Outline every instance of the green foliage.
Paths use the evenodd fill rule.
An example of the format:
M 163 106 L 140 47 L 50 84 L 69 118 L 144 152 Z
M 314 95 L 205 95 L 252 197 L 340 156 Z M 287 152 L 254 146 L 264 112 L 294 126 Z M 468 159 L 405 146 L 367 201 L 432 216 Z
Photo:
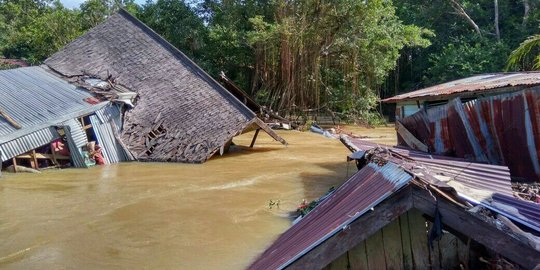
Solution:
M 387 79 L 382 95 L 386 97 L 459 78 L 470 76 L 474 74 L 490 72 L 500 72 L 505 69 L 506 61 L 511 52 L 511 48 L 515 48 L 527 37 L 536 33 L 540 22 L 540 4 L 536 1 L 529 1 L 529 14 L 525 17 L 524 8 L 524 1 L 498 1 L 500 40 L 496 39 L 494 22 L 495 12 L 493 0 L 455 0 L 461 5 L 468 15 L 480 28 L 482 35 L 478 34 L 467 20 L 455 10 L 449 0 L 419 1 L 415 0 L 394 1 L 399 18 L 408 24 L 412 24 L 432 30 L 436 34 L 436 38 L 432 38 L 432 46 L 420 49 L 416 48 L 402 50 L 397 67 Z
M 513 51 L 508 59 L 507 70 L 510 69 L 535 70 L 540 70 L 540 35 L 537 35 L 530 37 L 526 40 L 517 48 Z
M 142 10 L 139 14 L 139 18 L 146 24 L 176 47 L 183 51 L 188 56 L 197 60 L 201 60 L 203 47 L 205 46 L 205 38 L 207 35 L 207 29 L 204 27 L 202 19 L 197 16 L 189 5 L 184 0 L 158 0 L 155 2 L 148 2 L 144 5 Z
M 459 41 L 443 47 L 441 52 L 431 55 L 430 60 L 430 66 L 426 72 L 425 82 L 429 84 L 435 84 L 452 80 L 466 77 L 477 74 L 501 71 L 501 67 L 503 67 L 506 60 L 504 56 L 509 54 L 509 48 L 504 43 L 490 43 L 481 41 L 470 44 L 464 40 Z
M 2 38 L 2 42 L 1 49 L 4 56 L 12 58 L 25 58 L 31 63 L 38 63 L 56 51 L 81 34 L 80 22 L 78 18 L 78 11 L 70 10 L 65 8 L 57 1 L 53 2 L 49 1 L 33 1 L 26 0 L 17 2 L 9 1 L 4 1 L 0 2 L 0 19 L 4 19 L 0 25 L 3 29 L 5 34 Z
M 405 25 L 397 18 L 393 5 L 388 1 L 356 1 L 350 0 L 335 2 L 307 1 L 278 1 L 274 21 L 265 21 L 263 17 L 257 16 L 250 19 L 253 29 L 247 36 L 256 53 L 256 82 L 269 93 L 270 106 L 278 110 L 290 111 L 294 108 L 302 110 L 327 106 L 332 110 L 353 117 L 360 118 L 370 113 L 376 103 L 376 91 L 390 70 L 394 68 L 401 49 L 407 46 L 427 47 L 431 44 L 427 38 L 434 36 L 431 31 L 411 25 Z

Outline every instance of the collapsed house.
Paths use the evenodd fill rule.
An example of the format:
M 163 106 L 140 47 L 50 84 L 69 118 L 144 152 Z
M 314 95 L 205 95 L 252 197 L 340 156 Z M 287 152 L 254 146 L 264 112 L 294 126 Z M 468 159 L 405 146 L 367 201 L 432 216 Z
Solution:
M 324 199 L 309 213 L 285 232 L 250 265 L 249 269 L 455 269 L 469 269 L 488 268 L 507 269 L 514 266 L 530 269 L 540 266 L 540 206 L 531 202 L 523 201 L 512 196 L 508 167 L 476 163 L 461 159 L 430 155 L 418 151 L 389 147 L 343 136 L 342 141 L 353 153 L 348 157 L 356 161 L 360 170 L 336 190 Z
M 201 163 L 216 153 L 223 154 L 232 142 L 233 137 L 256 129 L 251 148 L 261 129 L 281 143 L 287 143 L 271 129 L 251 110 L 182 53 L 145 25 L 122 9 L 101 24 L 92 29 L 49 58 L 39 67 L 29 67 L 0 71 L 0 161 L 5 165 L 13 165 L 13 170 L 17 171 L 17 161 L 22 161 L 34 168 L 39 168 L 40 162 L 46 166 L 69 162 L 74 167 L 88 167 L 88 153 L 94 153 L 95 142 L 99 145 L 105 164 L 133 160 Z M 51 151 L 52 142 L 62 140 L 69 148 L 69 157 Z
M 34 169 L 38 169 L 41 161 L 48 160 L 53 161 L 46 166 L 58 165 L 63 160 L 71 161 L 73 167 L 87 167 L 88 163 L 85 160 L 84 149 L 89 141 L 88 136 L 97 139 L 101 145 L 103 155 L 107 163 L 130 160 L 129 156 L 119 142 L 115 139 L 114 130 L 121 130 L 121 124 L 120 105 L 107 101 L 101 101 L 84 89 L 69 83 L 55 76 L 44 67 L 24 67 L 15 69 L 0 71 L 0 127 L 0 162 L 11 161 L 14 171 L 17 171 L 17 160 L 27 161 Z M 55 151 L 45 148 L 36 152 L 37 148 L 44 147 L 61 138 L 65 138 L 64 144 L 69 148 L 69 156 L 55 155 Z
M 124 10 L 120 11 L 63 48 L 45 61 L 45 65 L 69 81 L 85 77 L 97 78 L 137 93 L 133 108 L 125 112 L 123 129 L 120 136 L 122 141 L 137 160 L 146 161 L 165 161 L 199 163 L 205 161 L 217 152 L 223 153 L 231 143 L 233 137 L 252 130 L 263 130 L 279 142 L 287 143 L 273 131 L 251 110 L 230 93 L 181 52 L 148 27 Z
M 382 101 L 385 102 L 397 102 L 396 115 L 396 123 L 398 135 L 398 144 L 434 154 L 453 156 L 493 164 L 508 166 L 513 177 L 519 180 L 540 181 L 540 165 L 539 161 L 540 143 L 540 72 L 528 72 L 526 73 L 512 73 L 480 75 L 400 95 Z M 418 101 L 418 108 L 409 109 L 403 104 Z

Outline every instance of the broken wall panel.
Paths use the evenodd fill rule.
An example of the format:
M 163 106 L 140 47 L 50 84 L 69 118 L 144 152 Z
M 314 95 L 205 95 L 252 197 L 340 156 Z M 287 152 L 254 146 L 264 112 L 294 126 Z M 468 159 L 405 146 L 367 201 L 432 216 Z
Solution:
M 126 152 L 126 151 L 118 140 L 114 130 L 121 130 L 121 113 L 119 107 L 112 105 L 114 106 L 108 106 L 96 112 L 96 115 L 90 116 L 90 120 L 99 145 L 101 146 L 103 156 L 107 164 L 117 163 L 123 161 L 127 161 L 132 160 Z
M 424 132 L 416 132 L 417 139 L 426 143 L 432 153 L 454 156 L 482 162 L 509 166 L 512 176 L 532 180 L 540 181 L 540 166 L 538 158 L 540 151 L 540 99 L 539 88 L 535 87 L 518 92 L 483 98 L 463 103 L 459 98 L 450 101 L 447 105 L 431 108 L 404 119 L 401 123 L 410 130 L 421 126 L 425 123 L 429 123 L 428 133 Z M 404 145 L 403 140 L 399 144 Z

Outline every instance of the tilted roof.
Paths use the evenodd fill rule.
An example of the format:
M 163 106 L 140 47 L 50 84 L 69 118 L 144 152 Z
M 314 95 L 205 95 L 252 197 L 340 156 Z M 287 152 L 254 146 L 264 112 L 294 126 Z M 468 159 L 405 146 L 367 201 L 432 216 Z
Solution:
M 254 123 L 256 115 L 180 51 L 126 11 L 121 10 L 68 45 L 45 61 L 50 68 L 67 77 L 87 75 L 110 80 L 137 93 L 136 107 L 125 114 L 125 122 L 121 137 L 135 157 L 141 160 L 193 162 L 204 162 L 232 138 Z
M 392 103 L 410 100 L 436 100 L 447 99 L 459 96 L 463 96 L 486 93 L 493 92 L 497 92 L 498 89 L 505 88 L 501 90 L 508 91 L 507 87 L 526 86 L 531 86 L 540 85 L 540 72 L 516 72 L 514 73 L 499 73 L 483 74 L 457 80 L 402 94 L 382 100 L 382 102 Z
M 0 117 L 0 144 L 49 126 L 98 110 L 101 105 L 94 105 L 84 100 L 94 97 L 89 92 L 70 84 L 48 72 L 42 67 L 34 66 L 0 71 L 0 111 L 5 115 Z M 19 129 L 10 122 L 6 116 L 20 126 Z
M 508 167 L 470 162 L 465 160 L 431 155 L 416 151 L 376 144 L 364 140 L 341 137 L 342 142 L 352 151 L 356 151 L 353 159 L 363 159 L 367 164 L 330 195 L 325 197 L 312 211 L 286 231 L 272 244 L 250 265 L 248 269 L 283 269 L 293 265 L 330 238 L 349 228 L 356 220 L 360 220 L 372 210 L 408 185 L 422 185 L 427 182 L 434 194 L 444 194 L 445 197 L 452 198 L 455 191 L 459 196 L 468 195 L 471 200 L 509 218 L 538 232 L 538 206 L 512 197 Z M 491 203 L 487 200 L 478 202 L 471 197 L 477 198 L 489 194 L 499 205 Z M 508 207 L 515 210 L 518 214 L 508 210 Z

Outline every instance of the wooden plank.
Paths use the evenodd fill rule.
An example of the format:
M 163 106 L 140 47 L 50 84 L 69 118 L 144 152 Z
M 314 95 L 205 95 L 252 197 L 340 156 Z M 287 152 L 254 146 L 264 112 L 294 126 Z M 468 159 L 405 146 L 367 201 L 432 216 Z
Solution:
M 92 128 L 92 124 L 87 124 L 89 125 L 84 125 L 83 128 L 83 130 L 86 130 Z
M 385 248 L 383 242 L 383 234 L 381 229 L 371 236 L 366 240 L 366 250 L 368 261 L 368 269 L 387 269 L 387 266 L 385 258 Z
M 256 141 L 258 135 L 260 131 L 260 129 L 256 129 L 254 136 L 249 147 L 252 148 L 253 148 Z
M 459 264 L 461 265 L 460 269 L 464 269 L 465 270 L 469 269 L 469 258 L 470 242 L 470 238 L 469 238 L 467 243 L 465 243 L 459 239 L 457 239 L 457 247 Z
M 382 229 L 383 235 L 384 250 L 386 265 L 386 269 L 403 269 L 403 256 L 401 239 L 401 235 L 399 223 L 399 219 L 397 219 L 386 226 Z
M 412 203 L 411 188 L 409 186 L 394 194 L 375 207 L 374 211 L 370 211 L 352 223 L 345 229 L 334 235 L 291 264 L 287 269 L 319 269 L 333 261 L 345 252 L 351 249 L 382 228 L 397 218 L 404 213 L 411 209 Z
M 278 141 L 284 145 L 288 145 L 288 143 L 274 131 L 265 123 L 263 121 L 256 117 L 254 121 L 254 123 L 255 123 L 269 135 L 277 141 Z
M 470 213 L 442 199 L 439 202 L 439 210 L 443 218 L 443 224 L 456 230 L 495 252 L 498 253 L 514 262 L 527 269 L 533 269 L 540 264 L 540 252 L 500 230 L 493 225 L 484 221 Z M 432 197 L 426 191 L 415 188 L 413 197 L 414 199 L 414 207 L 429 216 L 433 215 L 435 208 L 435 203 Z
M 21 129 L 22 128 L 20 124 L 19 124 L 12 118 L 6 113 L 1 110 L 0 111 L 0 116 L 1 116 L 14 127 L 17 129 Z
M 429 247 L 429 254 L 431 269 L 433 270 L 437 270 L 441 269 L 441 265 L 440 252 L 437 239 L 433 243 L 433 247 Z M 431 230 L 432 230 L 433 224 L 432 222 L 428 222 L 428 235 Z
M 351 269 L 358 270 L 368 270 L 367 257 L 366 249 L 366 245 L 365 241 L 363 241 L 357 245 L 349 251 L 349 260 L 351 268 Z
M 427 231 L 425 219 L 422 216 L 421 212 L 414 209 L 408 212 L 408 217 L 409 227 L 411 242 L 411 250 L 412 250 L 414 269 L 425 269 L 429 268 L 429 254 L 427 238 Z
M 54 150 L 53 152 L 52 150 L 53 154 L 35 153 L 35 158 L 38 159 L 54 159 L 52 158 L 56 157 L 56 159 L 62 159 L 69 160 L 70 157 L 69 156 L 65 156 L 59 155 L 54 154 Z M 31 159 L 33 158 L 31 154 L 25 154 L 15 157 L 18 158 L 27 159 Z
M 439 252 L 441 256 L 440 257 L 441 267 L 444 269 L 454 269 L 459 268 L 459 262 L 457 248 L 457 244 L 458 240 L 457 237 L 449 233 L 445 233 L 441 238 L 438 244 Z
M 403 261 L 403 268 L 406 269 L 412 269 L 414 268 L 412 251 L 411 246 L 411 237 L 409 227 L 408 215 L 407 213 L 402 215 L 399 219 L 401 236 L 402 247 Z
M 348 254 L 346 251 L 346 253 L 337 258 L 337 259 L 330 264 L 328 269 L 333 270 L 348 270 L 349 268 Z
M 396 128 L 397 132 L 403 139 L 408 146 L 414 149 L 416 149 L 421 151 L 428 152 L 428 147 L 423 143 L 416 138 L 410 131 L 405 128 L 401 122 L 397 121 L 396 122 Z

